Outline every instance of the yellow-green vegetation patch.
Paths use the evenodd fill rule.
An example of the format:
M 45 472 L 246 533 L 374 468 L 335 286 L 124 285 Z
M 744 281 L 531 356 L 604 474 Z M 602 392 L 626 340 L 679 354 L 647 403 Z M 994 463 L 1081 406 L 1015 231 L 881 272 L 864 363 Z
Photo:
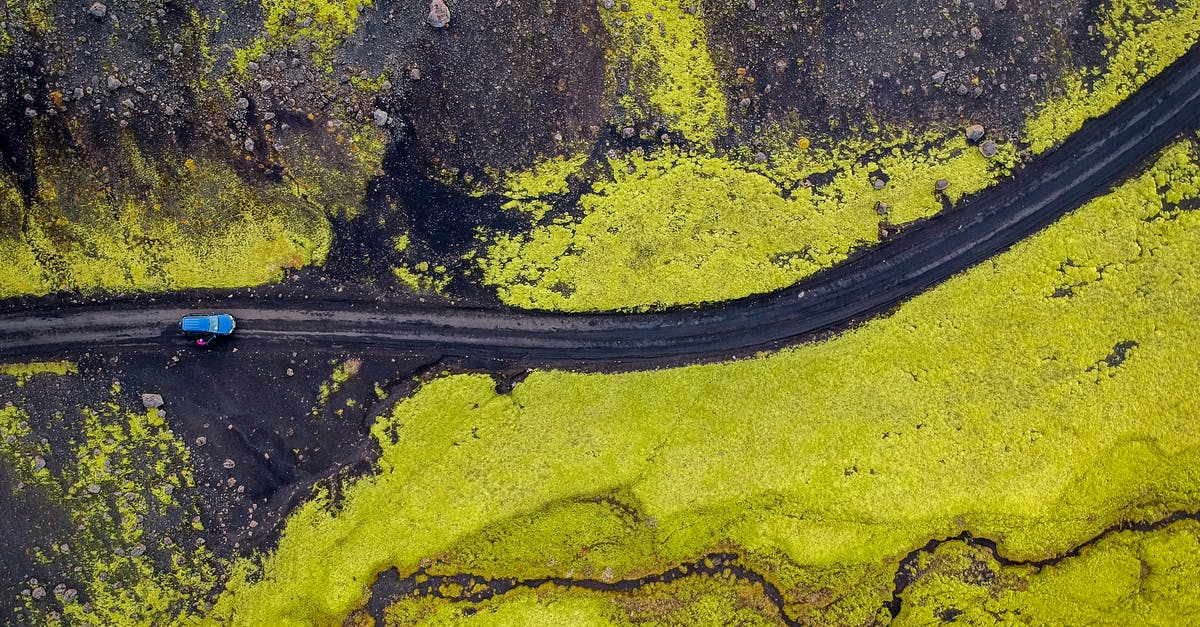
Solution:
M 1050 100 L 1027 122 L 1026 133 L 1032 152 L 1039 153 L 1045 151 L 1079 129 L 1086 120 L 1104 114 L 1137 90 L 1148 80 L 1186 52 L 1200 38 L 1200 0 L 1181 0 L 1163 5 L 1143 0 L 1110 0 L 1102 10 L 1098 28 L 1106 40 L 1104 53 L 1107 58 L 1103 67 L 1085 68 L 1065 77 L 1065 95 Z
M 944 198 L 952 203 L 965 194 L 985 188 L 1010 170 L 1016 156 L 1012 145 L 1002 144 L 996 157 L 988 160 L 957 133 L 946 138 L 931 134 L 916 138 L 901 134 L 884 143 L 844 143 L 833 149 L 790 147 L 777 153 L 781 171 L 743 165 L 725 157 L 665 149 L 650 157 L 635 155 L 610 160 L 613 179 L 597 182 L 579 201 L 582 218 L 558 217 L 525 233 L 497 235 L 480 261 L 484 283 L 495 286 L 504 303 L 527 308 L 577 310 L 656 307 L 730 299 L 781 288 L 845 258 L 855 248 L 879 242 L 881 226 L 904 224 L 942 210 Z M 540 220 L 548 209 L 541 197 L 561 189 L 552 185 L 567 176 L 557 169 L 552 177 L 531 173 L 514 181 L 537 181 L 510 188 L 508 208 L 522 208 Z M 810 175 L 832 171 L 831 183 L 819 187 L 803 184 Z M 939 178 L 951 182 L 943 195 L 934 190 Z M 886 187 L 877 191 L 872 183 L 877 176 L 888 178 Z
M 994 540 L 1011 559 L 1041 559 L 1064 553 L 1120 521 L 1157 520 L 1170 511 L 1200 509 L 1195 477 L 1200 467 L 1200 415 L 1197 308 L 1200 304 L 1200 212 L 1179 210 L 1171 203 L 1200 197 L 1200 162 L 1190 143 L 1167 150 L 1151 170 L 1012 249 L 906 304 L 893 314 L 829 341 L 740 362 L 615 375 L 537 371 L 503 396 L 486 376 L 464 375 L 434 379 L 372 428 L 382 449 L 377 472 L 343 489 L 335 515 L 321 493 L 292 515 L 276 549 L 260 565 L 244 564 L 217 605 L 216 618 L 250 624 L 340 621 L 363 602 L 374 575 L 392 566 L 411 574 L 425 559 L 455 567 L 511 565 L 510 575 L 525 578 L 610 569 L 617 580 L 661 571 L 719 549 L 741 553 L 741 561 L 779 585 L 794 619 L 860 624 L 880 619 L 900 557 L 934 539 L 966 531 Z M 522 517 L 553 517 L 535 534 L 489 534 Z M 590 501 L 618 502 L 626 522 L 598 526 Z M 577 555 L 599 539 L 611 545 L 586 558 Z
M 894 625 L 928 625 L 950 616 L 956 624 L 971 625 L 1020 624 L 1067 625 L 1135 624 L 1139 625 L 1170 624 L 1181 618 L 1200 615 L 1200 592 L 1193 583 L 1200 575 L 1200 524 L 1190 519 L 1151 532 L 1131 531 L 1117 533 L 1081 550 L 1080 555 L 1041 569 L 1023 565 L 1001 565 L 988 550 L 957 542 L 941 545 L 933 555 L 922 556 L 918 574 L 902 595 L 902 611 Z
M 0 409 L 0 463 L 12 470 L 32 502 L 42 497 L 69 514 L 71 525 L 65 535 L 46 547 L 28 547 L 34 559 L 56 571 L 56 586 L 45 600 L 31 593 L 5 602 L 19 611 L 28 624 L 55 624 L 60 618 L 71 624 L 113 625 L 183 623 L 198 616 L 215 581 L 211 555 L 204 546 L 188 541 L 200 527 L 197 508 L 189 494 L 194 485 L 190 454 L 156 409 L 129 411 L 112 401 L 53 418 L 41 418 L 38 425 L 59 424 L 68 429 L 83 425 L 68 449 L 52 450 L 43 433 L 33 431 L 27 412 L 10 404 Z
M 15 378 L 18 387 L 22 387 L 35 376 L 41 374 L 51 374 L 60 376 L 78 373 L 77 363 L 65 360 L 50 362 L 35 362 L 12 364 L 0 364 L 0 375 L 7 375 Z
M 652 0 L 629 0 L 618 3 L 611 9 L 601 9 L 601 16 L 611 38 L 613 50 L 608 51 L 607 73 L 624 123 L 640 123 L 656 116 L 664 117 L 669 128 L 695 144 L 710 144 L 728 121 L 726 98 L 718 82 L 716 70 L 708 51 L 705 26 L 701 18 L 685 9 L 683 3 Z
M 290 191 L 281 185 L 248 183 L 223 161 L 199 157 L 176 160 L 145 158 L 127 135 L 117 152 L 118 158 L 97 172 L 71 157 L 55 154 L 38 143 L 39 185 L 31 205 L 25 206 L 8 181 L 0 180 L 0 216 L 22 216 L 9 224 L 26 225 L 21 230 L 6 230 L 0 238 L 0 248 L 11 262 L 0 269 L 0 297 L 61 291 L 156 291 L 194 287 L 241 287 L 281 279 L 285 270 L 323 262 L 331 244 L 331 227 L 323 211 L 295 200 Z
M 362 363 L 359 358 L 350 358 L 338 363 L 334 361 L 335 367 L 329 380 L 321 384 L 318 393 L 318 405 L 323 406 L 328 404 L 332 396 L 341 390 L 341 386 L 359 373 Z M 319 410 L 314 409 L 314 414 Z
M 262 28 L 264 34 L 242 49 L 237 50 L 233 64 L 237 71 L 246 73 L 248 63 L 257 59 L 269 51 L 302 42 L 311 42 L 316 45 L 313 51 L 314 62 L 331 70 L 328 57 L 334 47 L 354 31 L 360 11 L 375 4 L 370 0 L 262 0 L 262 8 L 265 16 Z
M 313 136 L 319 132 L 293 133 L 278 137 L 276 128 L 268 123 L 265 132 L 268 140 L 283 147 L 277 151 L 278 160 L 285 169 L 285 177 L 294 195 L 323 209 L 330 215 L 348 219 L 359 216 L 366 202 L 368 181 L 382 173 L 381 165 L 387 139 L 386 134 L 379 128 L 367 125 L 355 125 L 351 127 L 326 125 L 327 137 Z
M 667 583 L 652 583 L 627 592 L 613 593 L 561 587 L 549 584 L 534 589 L 522 588 L 480 604 L 465 603 L 434 597 L 407 598 L 392 604 L 385 612 L 385 624 L 390 626 L 419 625 L 430 627 L 438 625 L 494 625 L 498 627 L 513 625 L 557 627 L 563 625 L 675 625 L 724 627 L 730 625 L 751 626 L 780 624 L 777 611 L 764 596 L 761 587 L 729 577 L 694 576 Z M 464 615 L 464 609 L 473 611 Z

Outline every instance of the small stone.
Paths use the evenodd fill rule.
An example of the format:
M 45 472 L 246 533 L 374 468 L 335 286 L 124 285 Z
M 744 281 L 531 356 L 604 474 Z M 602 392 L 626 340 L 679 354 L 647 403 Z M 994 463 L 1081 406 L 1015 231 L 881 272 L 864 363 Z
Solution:
M 429 13 L 427 17 L 427 23 L 435 28 L 443 28 L 449 25 L 451 17 L 449 9 L 443 0 L 431 0 L 430 5 Z
M 391 89 L 392 88 L 392 84 L 389 80 L 384 80 L 381 84 L 381 86 L 382 90 L 386 91 Z M 419 70 L 418 73 L 419 75 Z
M 123 84 L 121 80 L 116 77 L 112 75 L 109 75 L 106 80 L 106 83 L 109 90 L 114 91 L 121 88 Z
M 417 81 L 421 80 L 422 74 L 420 69 L 416 67 L 410 68 L 409 76 L 410 80 Z
M 293 369 L 289 367 L 289 368 L 286 369 L 286 375 L 291 378 L 295 374 Z
M 53 591 L 55 596 L 61 597 L 65 593 L 66 589 L 66 584 L 61 583 L 56 585 Z
M 739 103 L 739 107 L 743 109 L 747 109 L 751 106 L 751 102 L 750 98 L 746 97 L 741 99 Z
M 372 114 L 374 121 L 376 125 L 381 127 L 385 126 L 388 122 L 389 116 L 387 112 L 381 109 L 375 109 Z
M 226 458 L 223 463 L 223 467 L 226 469 L 233 469 L 236 465 L 234 460 Z
M 940 192 L 945 190 L 949 185 L 948 179 L 943 178 L 939 179 L 935 183 L 935 189 Z
M 252 72 L 256 72 L 260 69 L 260 65 L 256 62 L 251 61 L 247 63 L 247 69 Z
M 97 18 L 104 18 L 107 13 L 107 6 L 99 2 L 95 2 L 88 8 L 87 12 L 91 15 Z
M 976 124 L 971 124 L 965 130 L 966 138 L 970 141 L 977 141 L 983 138 L 985 134 L 985 129 L 982 125 Z
M 922 32 L 922 36 L 927 39 L 931 37 L 933 33 L 931 29 L 929 28 L 925 28 Z
M 174 43 L 172 46 L 172 52 L 175 56 L 181 54 L 183 47 L 180 43 Z
M 747 0 L 746 7 L 751 10 L 756 10 L 757 7 L 756 0 Z
M 244 110 L 248 109 L 250 104 L 248 99 L 244 97 L 240 97 L 235 101 L 235 105 L 239 110 Z
M 207 438 L 204 436 L 200 436 L 195 439 L 195 444 L 198 446 L 205 446 L 207 443 Z
M 973 40 L 978 41 L 982 39 L 982 30 L 978 27 L 972 27 L 970 30 L 970 35 Z
M 38 586 L 32 590 L 32 597 L 39 600 L 46 597 L 47 593 L 44 587 Z
M 139 544 L 132 548 L 130 552 L 131 557 L 139 557 L 144 554 L 146 550 L 146 546 L 143 544 Z
M 559 143 L 563 142 L 563 136 L 561 132 L 557 131 L 552 135 L 552 139 L 557 143 Z
M 125 99 L 121 101 L 121 103 L 125 108 L 131 109 L 135 106 L 132 100 L 128 98 Z
M 875 190 L 882 190 L 886 185 L 886 181 L 880 178 L 875 178 L 872 183 Z
M 1035 73 L 1029 73 L 1028 78 L 1031 83 L 1036 82 L 1037 82 L 1039 76 Z
M 101 488 L 98 484 L 91 484 L 87 486 L 87 492 L 94 494 L 99 493 Z
M 74 602 L 77 598 L 78 594 L 77 590 L 73 588 L 67 588 L 63 594 L 63 603 L 70 603 Z
M 993 5 L 995 9 L 999 11 L 1004 10 L 1007 6 L 1007 0 L 993 0 Z
M 932 75 L 932 80 L 935 85 L 940 86 L 943 84 L 946 78 L 947 74 L 945 71 L 940 70 Z
M 989 140 L 982 143 L 979 148 L 980 152 L 984 157 L 991 158 L 997 154 L 997 146 L 994 141 Z
M 174 108 L 168 105 L 163 107 L 163 111 L 165 115 L 169 116 L 173 116 L 176 112 Z
M 41 456 L 35 456 L 33 459 L 33 467 L 35 472 L 42 470 L 46 465 L 45 459 Z
M 254 152 L 255 144 L 253 140 L 248 138 L 244 141 L 243 146 L 244 150 L 248 152 Z
M 878 202 L 876 205 L 876 211 L 878 215 L 882 216 L 886 216 L 888 212 L 888 205 L 883 202 Z
M 602 0 L 602 5 L 604 9 L 608 10 L 612 9 L 615 5 L 615 0 Z
M 161 395 L 157 394 L 145 393 L 141 395 L 141 401 L 146 409 L 162 407 L 164 403 L 164 401 Z
M 762 152 L 757 152 L 754 157 L 756 163 L 763 163 L 768 160 L 768 156 Z
M 266 80 L 261 80 L 259 84 L 260 91 L 265 92 L 269 91 L 273 86 L 273 82 Z
M 72 92 L 72 99 L 79 100 L 83 99 L 84 95 L 84 90 L 79 87 L 75 87 Z
M 622 137 L 626 139 L 632 139 L 636 134 L 636 130 L 632 127 L 625 127 L 622 131 Z
M 24 112 L 27 117 L 33 118 L 37 116 L 37 112 L 35 109 L 29 108 L 27 107 Z

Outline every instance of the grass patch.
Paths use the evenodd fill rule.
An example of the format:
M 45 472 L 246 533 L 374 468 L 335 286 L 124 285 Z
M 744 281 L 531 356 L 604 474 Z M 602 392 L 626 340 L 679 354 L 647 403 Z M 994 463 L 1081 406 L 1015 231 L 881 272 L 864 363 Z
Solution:
M 720 547 L 736 547 L 746 562 L 779 583 L 792 615 L 803 620 L 860 623 L 877 619 L 899 557 L 933 539 L 967 531 L 996 540 L 1004 554 L 1021 560 L 1062 553 L 1118 521 L 1156 519 L 1169 510 L 1200 508 L 1194 477 L 1200 465 L 1200 399 L 1190 392 L 1200 381 L 1200 366 L 1192 359 L 1200 334 L 1194 311 L 1200 304 L 1200 214 L 1176 209 L 1169 201 L 1198 197 L 1200 166 L 1191 143 L 1166 150 L 1153 169 L 1005 253 L 905 304 L 894 314 L 827 342 L 740 362 L 618 375 L 534 372 L 508 395 L 498 395 L 490 377 L 465 375 L 436 379 L 372 428 L 382 450 L 378 472 L 344 489 L 335 515 L 322 494 L 294 512 L 275 552 L 265 558 L 260 572 L 244 564 L 218 604 L 215 617 L 251 623 L 338 622 L 362 603 L 374 574 L 393 566 L 410 573 L 422 562 L 530 577 L 580 571 L 580 560 L 620 578 L 658 571 Z M 587 504 L 599 499 L 619 504 L 630 523 L 598 524 Z M 521 517 L 533 517 L 534 534 L 519 533 Z M 612 548 L 580 554 L 600 537 Z

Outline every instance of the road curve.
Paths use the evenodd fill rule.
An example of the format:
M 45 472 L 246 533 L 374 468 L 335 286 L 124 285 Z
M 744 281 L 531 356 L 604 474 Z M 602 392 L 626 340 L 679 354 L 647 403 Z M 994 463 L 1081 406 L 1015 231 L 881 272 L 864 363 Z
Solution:
M 1015 176 L 863 253 L 794 285 L 775 292 L 700 308 L 651 313 L 565 314 L 444 307 L 421 308 L 374 302 L 256 299 L 217 299 L 204 303 L 187 294 L 144 297 L 93 304 L 28 309 L 0 315 L 0 360 L 95 349 L 171 346 L 182 342 L 173 329 L 180 314 L 202 310 L 231 311 L 239 320 L 239 330 L 224 346 L 254 347 L 311 345 L 328 347 L 423 350 L 451 356 L 576 367 L 623 369 L 724 358 L 800 341 L 882 312 L 1016 243 L 1130 175 L 1180 134 L 1196 130 L 1200 121 L 1200 48 L 1199 44 L 1111 112 L 1088 123 L 1061 146 L 1031 162 Z

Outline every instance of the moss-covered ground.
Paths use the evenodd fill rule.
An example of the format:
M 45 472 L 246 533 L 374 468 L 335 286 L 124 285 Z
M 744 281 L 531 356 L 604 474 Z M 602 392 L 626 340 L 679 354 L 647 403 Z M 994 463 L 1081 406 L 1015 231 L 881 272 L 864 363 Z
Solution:
M 382 451 L 378 472 L 343 490 L 334 512 L 321 494 L 293 514 L 276 550 L 260 566 L 243 563 L 214 612 L 216 617 L 248 624 L 338 621 L 364 602 L 374 576 L 388 567 L 471 572 L 486 576 L 632 577 L 659 571 L 716 549 L 737 551 L 744 565 L 764 574 L 784 593 L 791 618 L 834 624 L 859 624 L 886 616 L 898 562 L 928 541 L 965 532 L 994 541 L 1006 560 L 1039 560 L 1061 555 L 1123 521 L 1155 521 L 1176 510 L 1200 510 L 1196 385 L 1200 372 L 1191 356 L 1198 339 L 1200 214 L 1178 208 L 1200 194 L 1200 158 L 1192 142 L 1165 151 L 1153 169 L 1005 253 L 902 306 L 896 313 L 821 344 L 734 363 L 615 375 L 536 372 L 502 396 L 488 376 L 464 375 L 435 379 L 373 426 Z M 1126 584 L 1100 580 L 1101 589 Z
M 552 212 L 549 201 L 562 191 L 547 183 L 571 176 L 561 168 L 513 174 L 507 188 L 510 209 L 528 213 L 534 225 L 526 232 L 492 234 L 478 262 L 483 282 L 494 287 L 503 302 L 524 308 L 570 310 L 639 309 L 724 300 L 773 290 L 841 261 L 854 249 L 875 244 L 905 224 L 930 215 L 1008 174 L 1022 145 L 1040 153 L 1079 128 L 1085 120 L 1105 113 L 1191 46 L 1200 32 L 1200 3 L 1189 0 L 1164 9 L 1134 0 L 1114 0 L 1102 9 L 1097 32 L 1107 41 L 1107 58 L 1102 67 L 1088 67 L 1063 78 L 1064 94 L 1041 105 L 1029 120 L 1024 140 L 1013 144 L 997 137 L 997 156 L 988 160 L 954 128 L 913 131 L 877 129 L 865 119 L 855 140 L 828 134 L 808 135 L 783 123 L 754 139 L 762 149 L 713 150 L 711 140 L 722 133 L 723 107 L 703 104 L 715 97 L 715 69 L 703 51 L 705 38 L 690 36 L 696 16 L 665 7 L 604 13 L 618 43 L 608 63 L 617 76 L 650 76 L 648 80 L 620 83 L 621 104 L 635 95 L 676 103 L 685 116 L 664 105 L 657 108 L 666 125 L 641 125 L 641 138 L 657 142 L 659 132 L 677 131 L 692 144 L 683 150 L 668 146 L 628 153 L 611 152 L 603 167 L 572 173 L 581 180 L 590 180 L 575 212 Z M 648 30 L 638 46 L 629 46 L 628 30 Z M 660 54 L 651 73 L 640 55 L 649 50 Z M 622 109 L 630 114 L 647 108 L 630 104 Z M 934 188 L 941 178 L 949 184 L 943 194 Z M 686 92 L 695 102 L 681 104 Z
M 181 624 L 200 616 L 215 579 L 211 554 L 196 533 L 202 528 L 195 498 L 190 452 L 175 435 L 157 409 L 130 409 L 123 406 L 120 387 L 114 383 L 109 400 L 32 421 L 26 410 L 9 402 L 0 408 L 0 465 L 15 478 L 13 488 L 32 513 L 10 514 L 33 517 L 52 539 L 48 544 L 22 547 L 23 551 L 50 574 L 51 580 L 26 579 L 17 598 L 3 600 L 20 625 L 76 624 L 117 625 Z M 55 512 L 65 512 L 66 524 L 56 525 Z

